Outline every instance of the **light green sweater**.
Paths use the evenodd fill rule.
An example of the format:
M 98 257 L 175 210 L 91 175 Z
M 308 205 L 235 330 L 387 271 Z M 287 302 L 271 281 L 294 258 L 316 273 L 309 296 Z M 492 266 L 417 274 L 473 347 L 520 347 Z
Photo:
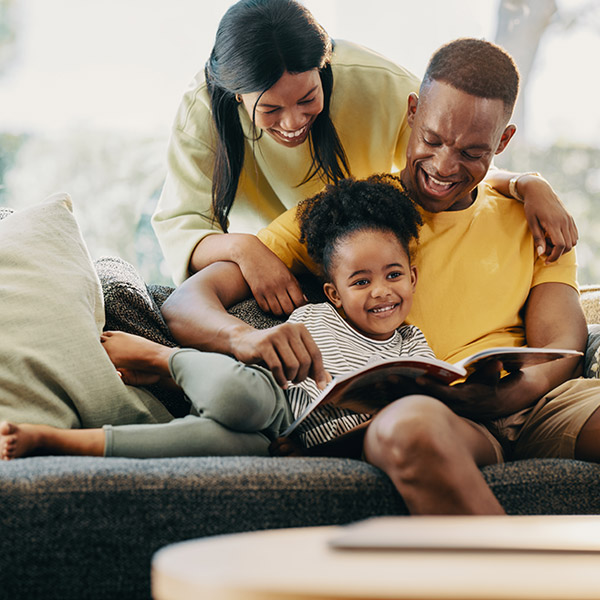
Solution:
M 406 146 L 410 132 L 405 118 L 408 93 L 418 91 L 419 80 L 408 71 L 370 50 L 339 39 L 335 44 L 332 62 L 334 84 L 330 108 L 331 116 L 348 159 L 352 175 L 359 178 L 375 173 L 399 170 L 404 166 Z M 183 98 L 176 116 L 169 145 L 166 181 L 152 222 L 175 283 L 179 284 L 189 276 L 188 267 L 192 252 L 205 235 L 221 232 L 218 224 L 212 222 L 211 188 L 216 136 L 204 77 L 202 71 L 195 78 Z M 319 192 L 325 183 L 319 179 L 314 179 L 298 187 L 312 165 L 308 142 L 294 148 L 286 148 L 265 134 L 253 143 L 251 122 L 245 110 L 240 106 L 239 113 L 246 136 L 245 161 L 235 201 L 229 219 L 229 232 L 255 233 L 301 200 Z

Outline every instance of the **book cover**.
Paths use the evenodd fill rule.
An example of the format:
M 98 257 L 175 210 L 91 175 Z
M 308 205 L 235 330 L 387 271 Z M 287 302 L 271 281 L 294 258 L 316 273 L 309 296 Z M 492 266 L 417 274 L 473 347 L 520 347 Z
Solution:
M 319 406 L 327 404 L 361 413 L 373 414 L 397 398 L 421 391 L 415 382 L 416 378 L 425 375 L 432 377 L 443 383 L 449 384 L 466 377 L 487 365 L 491 361 L 501 361 L 503 371 L 511 372 L 546 362 L 568 357 L 582 356 L 581 352 L 566 349 L 518 347 L 497 347 L 476 353 L 455 364 L 423 356 L 408 356 L 385 360 L 367 365 L 357 370 L 335 378 L 307 407 L 282 434 L 286 438 Z

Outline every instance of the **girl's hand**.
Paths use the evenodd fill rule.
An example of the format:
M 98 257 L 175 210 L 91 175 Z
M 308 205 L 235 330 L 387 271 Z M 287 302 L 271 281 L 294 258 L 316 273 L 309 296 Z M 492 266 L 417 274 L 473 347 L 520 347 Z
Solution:
M 523 175 L 518 179 L 517 188 L 524 201 L 525 214 L 539 255 L 546 255 L 546 263 L 554 262 L 564 253 L 570 251 L 576 244 L 578 240 L 578 231 L 573 217 L 569 214 L 549 183 L 541 177 L 534 175 Z
M 236 261 L 255 299 L 262 310 L 278 316 L 291 314 L 294 309 L 308 302 L 296 279 L 282 261 L 256 237 L 248 235 L 244 237 L 243 248 Z

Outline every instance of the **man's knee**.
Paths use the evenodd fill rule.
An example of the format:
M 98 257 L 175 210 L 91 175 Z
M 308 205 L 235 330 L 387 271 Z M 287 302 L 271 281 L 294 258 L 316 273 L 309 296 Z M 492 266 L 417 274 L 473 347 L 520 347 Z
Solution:
M 417 473 L 438 461 L 443 456 L 447 441 L 452 438 L 452 412 L 437 399 L 426 396 L 415 395 L 402 398 L 389 405 L 377 414 L 367 432 L 365 443 L 365 453 L 368 460 L 386 471 L 390 469 L 401 470 L 409 477 L 411 472 Z

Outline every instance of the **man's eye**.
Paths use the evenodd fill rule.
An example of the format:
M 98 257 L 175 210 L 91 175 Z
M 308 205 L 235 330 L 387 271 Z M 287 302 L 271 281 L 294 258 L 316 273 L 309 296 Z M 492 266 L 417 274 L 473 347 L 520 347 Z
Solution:
M 467 159 L 474 160 L 478 160 L 482 158 L 484 156 L 481 154 L 473 153 L 466 151 L 464 151 L 463 154 Z
M 424 143 L 429 146 L 434 147 L 439 146 L 440 144 L 439 142 L 433 141 L 423 138 Z

